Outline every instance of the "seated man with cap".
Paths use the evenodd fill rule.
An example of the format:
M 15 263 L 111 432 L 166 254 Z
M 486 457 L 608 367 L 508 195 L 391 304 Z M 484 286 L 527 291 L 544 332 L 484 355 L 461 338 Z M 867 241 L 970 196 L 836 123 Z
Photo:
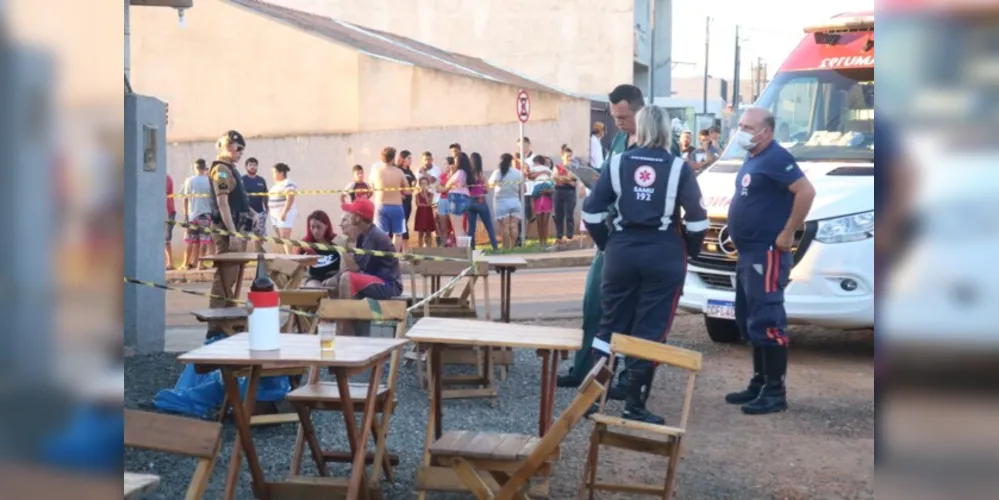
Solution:
M 337 237 L 337 243 L 347 248 L 342 257 L 341 273 L 338 284 L 339 299 L 368 299 L 383 300 L 395 298 L 402 294 L 403 289 L 399 262 L 394 253 L 395 247 L 388 235 L 374 224 L 375 208 L 371 200 L 358 197 L 354 202 L 342 204 L 343 215 L 341 221 L 342 237 Z M 355 335 L 354 325 L 344 324 L 338 328 L 346 335 Z M 348 251 L 355 248 L 364 252 L 356 253 Z M 386 254 L 376 255 L 368 252 L 386 252 Z

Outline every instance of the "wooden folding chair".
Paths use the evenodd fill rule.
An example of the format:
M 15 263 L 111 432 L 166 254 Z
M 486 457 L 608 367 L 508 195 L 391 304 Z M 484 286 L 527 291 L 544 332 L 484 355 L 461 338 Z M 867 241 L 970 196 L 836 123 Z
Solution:
M 248 315 L 247 310 L 243 307 L 228 307 L 226 308 L 211 308 L 192 310 L 191 314 L 201 322 L 208 323 L 214 323 L 225 335 L 230 336 L 248 331 Z
M 413 315 L 424 317 L 477 318 L 476 287 L 478 280 L 482 281 L 486 321 L 492 320 L 489 284 L 489 269 L 487 261 L 475 262 L 473 271 L 467 275 L 467 282 L 457 297 L 452 296 L 455 289 L 426 304 Z M 411 264 L 410 279 L 415 301 L 421 300 L 435 292 L 453 277 L 457 276 L 470 266 L 470 262 L 452 261 L 416 261 Z M 484 350 L 491 351 L 494 365 L 500 368 L 502 377 L 506 378 L 508 364 L 513 364 L 513 354 L 510 350 L 456 346 L 445 350 L 441 357 L 444 364 L 471 365 L 476 366 L 477 376 L 459 376 L 445 379 L 445 384 L 456 385 L 468 385 L 468 380 L 480 380 L 484 375 Z M 410 250 L 411 254 L 472 260 L 476 253 L 469 248 L 420 248 Z M 425 354 L 419 344 L 406 357 L 416 361 L 418 385 L 422 388 L 427 389 L 427 366 Z M 477 389 L 447 390 L 445 397 L 467 397 L 462 394 L 475 394 Z M 422 277 L 421 293 L 417 294 L 416 278 L 418 274 Z
M 217 423 L 176 416 L 133 410 L 124 410 L 124 446 L 129 447 L 189 456 L 197 458 L 197 464 L 185 496 L 185 500 L 195 500 L 203 497 L 221 446 L 221 425 Z
M 604 394 L 613 375 L 605 360 L 600 360 L 593 368 L 579 388 L 577 396 L 550 429 L 543 438 L 516 434 L 500 434 L 484 432 L 452 431 L 446 432 L 428 450 L 435 464 L 451 466 L 462 483 L 480 500 L 494 500 L 527 499 L 526 489 L 532 477 L 544 471 L 558 454 L 561 443 L 572 429 L 583 417 L 586 411 Z
M 311 313 L 317 313 L 322 300 L 329 297 L 329 289 L 296 289 L 294 290 L 279 290 L 280 304 L 282 308 L 286 307 L 296 311 Z M 282 333 L 316 333 L 319 319 L 295 314 L 289 314 L 281 329 Z
M 328 476 L 326 462 L 352 462 L 354 456 L 348 451 L 323 451 L 311 419 L 312 411 L 325 411 L 342 412 L 343 405 L 337 383 L 319 381 L 319 369 L 311 368 L 307 384 L 288 394 L 285 399 L 295 407 L 299 415 L 300 424 L 291 462 L 291 476 L 300 474 L 305 442 L 309 444 L 310 451 L 321 475 Z M 383 468 L 388 479 L 393 481 L 393 467 L 399 463 L 399 456 L 389 454 L 385 448 L 390 419 L 396 403 L 395 392 L 401 353 L 397 350 L 391 354 L 387 384 L 379 386 L 372 432 L 375 443 L 375 453 L 368 455 L 366 463 L 371 463 L 375 466 L 371 476 L 372 485 L 377 485 Z M 318 315 L 321 321 L 352 320 L 396 321 L 395 338 L 404 338 L 407 320 L 406 302 L 398 300 L 380 301 L 325 299 L 320 304 Z M 351 403 L 356 411 L 363 411 L 368 389 L 368 383 L 349 384 Z M 360 447 L 368 443 L 359 443 Z
M 306 276 L 306 267 L 300 263 L 287 259 L 277 258 L 267 263 L 269 276 L 275 284 L 276 289 L 281 290 L 298 289 Z
M 679 368 L 688 372 L 684 398 L 679 425 L 675 427 L 634 421 L 602 414 L 606 395 L 601 403 L 601 412 L 591 415 L 590 419 L 596 423 L 592 432 L 589 453 L 579 492 L 579 499 L 589 489 L 589 499 L 593 500 L 595 490 L 614 491 L 661 496 L 663 500 L 668 500 L 674 491 L 676 470 L 682 450 L 681 441 L 685 433 L 697 374 L 702 369 L 702 355 L 697 352 L 637 338 L 623 334 L 614 334 L 611 340 L 611 358 L 618 354 Z M 612 447 L 667 457 L 668 462 L 664 487 L 655 485 L 628 483 L 611 483 L 597 482 L 598 451 L 601 444 Z M 634 434 L 628 431 L 642 431 L 655 437 Z

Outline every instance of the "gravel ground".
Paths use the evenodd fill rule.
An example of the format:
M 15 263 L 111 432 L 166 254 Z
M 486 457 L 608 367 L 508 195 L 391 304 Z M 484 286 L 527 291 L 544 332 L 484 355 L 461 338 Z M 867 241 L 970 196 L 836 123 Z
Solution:
M 723 394 L 744 385 L 749 356 L 746 347 L 716 345 L 708 340 L 698 316 L 679 315 L 669 342 L 704 353 L 705 367 L 698 379 L 675 499 L 736 499 L 873 498 L 873 346 L 870 332 L 845 332 L 807 328 L 791 329 L 792 347 L 788 379 L 790 411 L 776 415 L 750 418 L 722 401 Z M 533 352 L 519 350 L 507 381 L 499 383 L 498 409 L 487 400 L 444 400 L 444 429 L 473 429 L 531 434 L 537 430 L 540 365 Z M 412 498 L 416 470 L 420 459 L 427 414 L 427 395 L 418 389 L 412 368 L 400 369 L 398 409 L 392 419 L 388 448 L 401 456 L 395 484 L 382 483 L 386 499 Z M 126 360 L 126 406 L 151 410 L 150 402 L 160 388 L 173 386 L 181 370 L 173 353 L 131 357 Z M 159 474 L 163 480 L 152 498 L 180 499 L 194 469 L 192 460 L 156 453 L 128 450 L 125 456 L 125 470 Z M 666 459 L 610 449 L 601 449 L 599 476 L 604 481 L 662 483 Z M 592 426 L 585 420 L 568 436 L 552 483 L 551 499 L 575 498 Z M 286 476 L 296 429 L 294 424 L 254 429 L 254 437 L 267 477 L 277 479 Z M 678 420 L 683 388 L 682 373 L 662 367 L 658 374 L 649 408 Z M 326 448 L 347 449 L 341 415 L 324 413 L 315 417 L 322 442 Z M 220 498 L 234 430 L 230 423 L 224 427 L 225 446 L 205 498 Z M 576 392 L 562 388 L 556 395 L 556 412 L 566 408 Z M 245 461 L 237 498 L 252 498 Z M 562 320 L 542 324 L 578 328 L 580 320 Z M 471 498 L 467 495 L 431 494 L 431 499 Z M 332 465 L 333 474 L 346 474 L 345 466 Z M 305 474 L 315 474 L 314 466 L 306 459 Z M 636 496 L 603 494 L 600 498 L 632 498 Z

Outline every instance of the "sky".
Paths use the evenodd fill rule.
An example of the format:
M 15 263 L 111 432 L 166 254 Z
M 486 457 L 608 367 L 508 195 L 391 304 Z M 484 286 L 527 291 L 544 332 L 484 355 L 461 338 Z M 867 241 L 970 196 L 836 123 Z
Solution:
M 874 0 L 838 0 L 832 1 L 802 0 L 673 0 L 673 16 L 672 57 L 674 62 L 694 63 L 691 65 L 674 65 L 673 76 L 703 76 L 705 49 L 705 17 L 712 16 L 710 42 L 709 75 L 731 79 L 734 73 L 735 27 L 740 24 L 740 36 L 743 40 L 741 73 L 748 76 L 751 62 L 762 56 L 771 76 L 790 52 L 804 38 L 803 27 L 828 19 L 839 13 L 873 10 Z

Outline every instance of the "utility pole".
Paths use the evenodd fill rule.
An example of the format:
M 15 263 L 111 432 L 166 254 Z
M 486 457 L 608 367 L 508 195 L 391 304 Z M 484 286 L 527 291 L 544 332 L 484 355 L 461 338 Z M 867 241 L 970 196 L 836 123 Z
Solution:
M 711 17 L 706 15 L 705 53 L 704 71 L 703 94 L 703 106 L 702 113 L 707 114 L 708 112 L 708 98 L 709 76 L 709 71 L 708 69 L 709 65 L 710 43 L 710 29 Z
M 734 70 L 732 101 L 731 105 L 734 111 L 738 116 L 740 92 L 740 49 L 739 26 L 736 26 L 735 47 Z
M 656 0 L 649 0 L 650 10 L 649 15 L 650 37 L 650 51 L 649 74 L 649 99 L 648 104 L 654 104 L 655 93 L 655 89 L 654 85 L 655 81 L 656 65 L 656 54 L 655 50 L 656 46 L 655 17 L 655 6 Z
M 763 58 L 758 56 L 756 67 L 756 87 L 755 98 L 758 99 L 761 93 L 762 88 L 763 72 Z

